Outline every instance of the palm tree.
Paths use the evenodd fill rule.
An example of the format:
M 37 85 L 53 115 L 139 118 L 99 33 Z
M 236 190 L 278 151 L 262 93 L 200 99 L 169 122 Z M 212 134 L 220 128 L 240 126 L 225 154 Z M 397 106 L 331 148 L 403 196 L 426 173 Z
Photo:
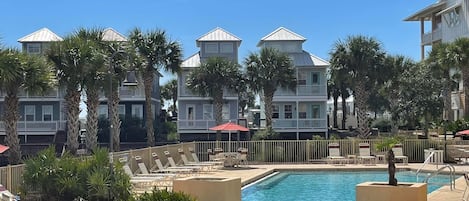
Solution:
M 465 115 L 469 115 L 469 38 L 459 38 L 450 44 L 448 54 L 452 56 L 450 60 L 454 66 L 455 66 L 460 69 L 462 76 L 464 92 L 464 113 Z
M 337 86 L 337 85 L 334 81 L 332 75 L 330 80 L 329 78 L 327 88 L 328 94 L 328 98 L 329 100 L 332 96 L 333 101 L 333 105 L 334 107 L 332 116 L 333 118 L 333 122 L 332 127 L 334 128 L 338 128 L 337 116 L 338 106 L 338 99 L 340 95 L 340 90 Z
M 6 134 L 6 144 L 10 147 L 9 164 L 18 164 L 21 159 L 21 155 L 17 127 L 17 123 L 20 117 L 19 112 L 19 99 L 18 95 L 21 89 L 31 93 L 43 93 L 52 86 L 53 76 L 51 67 L 43 58 L 35 56 L 25 55 L 14 49 L 5 49 L 0 51 L 0 90 L 6 93 L 4 100 L 4 106 L 5 110 L 3 116 Z
M 276 49 L 272 48 L 262 48 L 259 53 L 252 53 L 246 58 L 244 62 L 247 68 L 247 78 L 249 87 L 256 93 L 262 92 L 261 97 L 264 101 L 266 121 L 266 126 L 268 130 L 272 130 L 272 102 L 274 94 L 278 87 L 288 88 L 293 90 L 296 86 L 296 82 L 295 71 L 293 63 L 289 56 L 285 53 L 280 52 Z
M 455 83 L 450 75 L 450 67 L 452 64 L 452 56 L 449 52 L 449 43 L 440 43 L 440 44 L 432 46 L 432 50 L 430 51 L 429 56 L 426 61 L 429 63 L 432 68 L 432 72 L 438 77 L 440 77 L 443 81 L 443 87 L 442 95 L 444 98 L 444 103 L 445 119 L 450 120 L 454 120 L 453 113 L 451 107 L 451 98 L 450 94 L 452 89 L 455 88 Z
M 398 132 L 399 108 L 399 94 L 401 91 L 402 85 L 399 81 L 401 78 L 401 73 L 406 70 L 413 68 L 416 64 L 410 59 L 403 56 L 399 55 L 397 56 L 387 56 L 385 60 L 385 67 L 388 72 L 386 75 L 386 80 L 380 90 L 380 94 L 384 96 L 389 103 L 387 110 L 391 112 L 391 134 L 397 134 Z
M 215 109 L 215 117 L 216 125 L 222 124 L 222 115 L 224 88 L 232 91 L 236 91 L 237 87 L 241 78 L 241 73 L 239 69 L 239 65 L 229 60 L 225 59 L 221 57 L 210 57 L 197 68 L 192 71 L 189 75 L 186 82 L 187 88 L 196 93 L 202 96 L 207 96 L 212 98 Z M 216 138 L 217 142 L 221 140 L 221 133 L 217 131 Z
M 66 105 L 67 129 L 67 147 L 73 155 L 75 154 L 78 148 L 79 120 L 80 107 L 79 107 L 82 88 L 85 74 L 84 71 L 87 64 L 86 57 L 86 50 L 89 50 L 83 45 L 87 45 L 80 38 L 75 35 L 65 37 L 64 41 L 52 43 L 49 50 L 46 54 L 49 60 L 53 63 L 57 73 L 57 77 L 60 85 L 66 87 L 66 93 L 65 97 Z
M 136 28 L 131 33 L 129 38 L 132 45 L 136 48 L 139 55 L 144 58 L 145 62 L 144 67 L 139 70 L 142 76 L 143 76 L 145 92 L 145 107 L 147 136 L 147 142 L 149 146 L 153 146 L 155 143 L 154 128 L 153 129 L 154 114 L 151 108 L 152 103 L 151 96 L 153 89 L 153 84 L 155 76 L 159 76 L 160 70 L 162 69 L 174 73 L 180 71 L 181 57 L 181 48 L 179 42 L 168 40 L 168 36 L 166 35 L 165 31 L 159 30 L 142 33 L 141 29 Z
M 177 104 L 178 95 L 177 90 L 178 90 L 177 86 L 178 84 L 176 79 L 171 79 L 170 81 L 161 87 L 161 95 L 163 99 L 168 100 L 172 100 L 172 105 L 169 109 L 174 112 L 177 112 L 177 107 L 176 102 Z
M 375 39 L 363 36 L 351 36 L 345 41 L 337 41 L 334 45 L 334 47 L 331 53 L 331 68 L 338 70 L 343 70 L 347 73 L 350 86 L 353 92 L 355 104 L 358 111 L 357 113 L 358 117 L 358 128 L 359 136 L 367 138 L 370 134 L 370 129 L 368 123 L 367 110 L 367 102 L 369 95 L 369 91 L 367 91 L 367 85 L 375 83 L 386 54 L 382 49 L 381 44 L 377 41 Z
M 88 50 L 82 50 L 87 53 L 81 56 L 86 57 L 85 61 L 84 80 L 84 87 L 86 95 L 87 116 L 86 131 L 86 147 L 88 151 L 94 150 L 97 146 L 98 118 L 99 95 L 99 91 L 101 88 L 103 80 L 103 75 L 107 68 L 105 68 L 105 62 L 102 37 L 103 33 L 103 29 L 87 29 L 81 28 L 74 34 L 79 38 L 87 45 L 82 46 Z

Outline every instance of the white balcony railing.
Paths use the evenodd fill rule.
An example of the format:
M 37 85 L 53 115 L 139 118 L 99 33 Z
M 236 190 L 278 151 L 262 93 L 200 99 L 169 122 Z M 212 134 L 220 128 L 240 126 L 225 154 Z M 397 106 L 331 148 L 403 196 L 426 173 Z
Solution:
M 430 32 L 424 33 L 421 37 L 421 41 L 422 45 L 429 45 L 436 41 L 441 40 L 442 38 L 442 31 L 441 27 Z
M 279 89 L 275 92 L 275 96 L 325 96 L 327 95 L 326 86 L 324 85 L 297 85 L 296 92 L 288 89 Z
M 57 89 L 56 88 L 54 89 L 49 90 L 43 94 L 35 93 L 37 94 L 27 92 L 21 89 L 18 95 L 19 98 L 59 98 L 64 96 L 60 94 L 63 94 L 64 94 L 62 90 L 62 93 Z M 6 92 L 0 91 L 0 97 L 4 97 L 7 95 Z
M 66 121 L 19 121 L 17 124 L 18 133 L 19 132 L 54 132 L 54 133 L 59 130 L 65 130 L 66 125 Z M 5 131 L 5 126 L 3 121 L 0 121 L 0 131 Z
M 209 128 L 216 126 L 215 120 L 178 120 L 178 129 L 181 130 L 209 130 Z M 231 122 L 237 122 L 237 119 L 232 119 Z M 223 122 L 227 122 L 231 120 L 223 120 Z
M 320 129 L 327 128 L 327 123 L 326 119 L 273 119 L 273 125 L 272 125 L 274 129 Z

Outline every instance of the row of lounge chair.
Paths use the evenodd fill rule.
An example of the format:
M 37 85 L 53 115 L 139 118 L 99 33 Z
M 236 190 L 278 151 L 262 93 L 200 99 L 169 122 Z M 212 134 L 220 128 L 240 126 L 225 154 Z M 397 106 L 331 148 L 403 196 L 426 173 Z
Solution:
M 137 188 L 144 188 L 150 186 L 162 189 L 168 189 L 172 188 L 172 182 L 175 178 L 189 176 L 198 174 L 203 171 L 210 171 L 220 166 L 220 162 L 200 162 L 196 154 L 191 154 L 193 161 L 189 161 L 182 149 L 178 150 L 181 155 L 182 165 L 178 165 L 171 155 L 169 151 L 163 151 L 169 164 L 163 165 L 157 153 L 152 153 L 152 158 L 155 165 L 149 169 L 148 169 L 141 156 L 134 156 L 138 168 L 136 172 L 133 172 L 129 165 L 129 161 L 127 157 L 120 158 L 119 161 L 121 162 L 124 171 L 130 178 L 130 182 Z
M 328 159 L 328 163 L 333 164 L 345 164 L 345 162 L 349 162 L 347 160 L 352 158 L 358 160 L 358 163 L 363 164 L 375 165 L 377 161 L 377 158 L 379 155 L 371 155 L 370 147 L 370 143 L 359 143 L 359 154 L 358 156 L 354 155 L 348 155 L 346 159 L 346 157 L 341 155 L 340 152 L 340 144 L 338 143 L 329 143 L 328 146 L 329 152 L 329 156 L 326 158 Z M 404 155 L 403 154 L 402 148 L 402 144 L 396 144 L 392 149 L 394 153 L 395 157 L 395 159 L 400 160 L 406 165 L 408 164 L 408 157 Z M 380 156 L 384 159 L 384 155 Z

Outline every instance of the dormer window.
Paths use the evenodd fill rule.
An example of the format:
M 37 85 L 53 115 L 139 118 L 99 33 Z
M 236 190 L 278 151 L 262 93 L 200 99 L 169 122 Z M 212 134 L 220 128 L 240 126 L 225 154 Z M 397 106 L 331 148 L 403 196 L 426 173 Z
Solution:
M 31 43 L 27 44 L 27 53 L 32 54 L 40 54 L 41 52 L 41 47 L 40 43 Z
M 216 43 L 206 43 L 205 46 L 205 53 L 218 53 L 218 44 Z

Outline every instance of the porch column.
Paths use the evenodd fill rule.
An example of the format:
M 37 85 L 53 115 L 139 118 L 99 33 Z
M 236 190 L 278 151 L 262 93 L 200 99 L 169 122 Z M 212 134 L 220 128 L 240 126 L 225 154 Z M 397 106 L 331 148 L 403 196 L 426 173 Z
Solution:
M 424 17 L 420 18 L 420 29 L 421 45 L 420 43 L 421 49 L 421 60 L 424 60 L 425 56 L 425 51 L 423 42 L 424 30 L 424 18 L 422 18 Z

